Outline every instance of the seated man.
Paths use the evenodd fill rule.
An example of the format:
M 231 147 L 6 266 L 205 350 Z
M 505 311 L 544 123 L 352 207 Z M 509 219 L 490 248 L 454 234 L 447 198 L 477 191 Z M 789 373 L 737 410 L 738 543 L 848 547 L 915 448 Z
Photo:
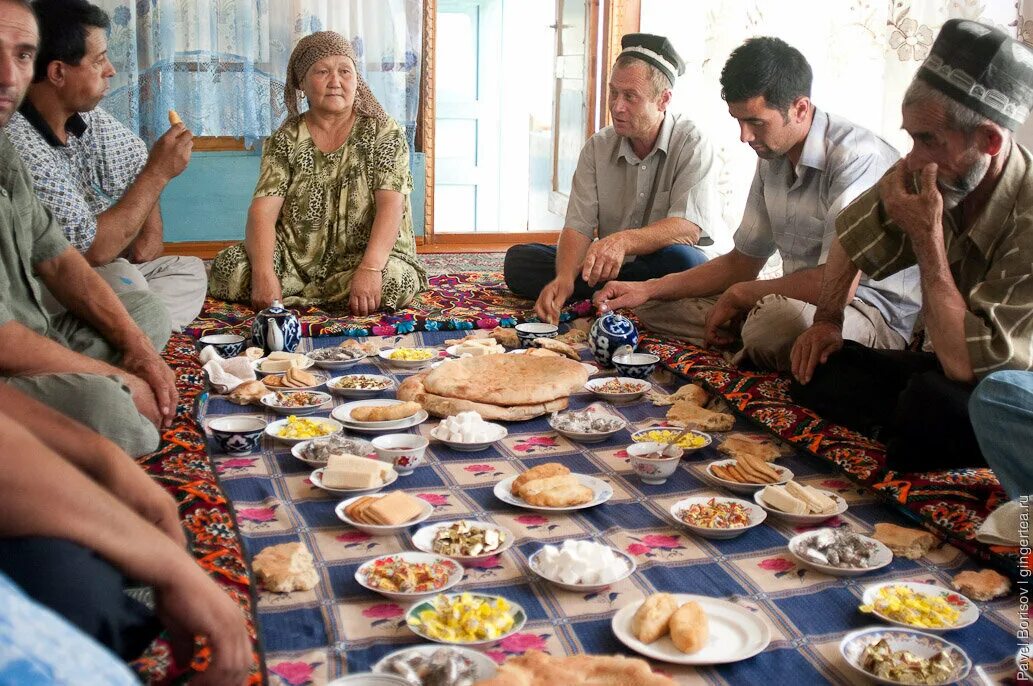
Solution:
M 189 664 L 195 635 L 205 636 L 212 651 L 213 663 L 202 679 L 190 683 L 242 684 L 252 658 L 245 621 L 235 602 L 211 580 L 193 558 L 184 551 L 185 540 L 174 499 L 110 441 L 11 388 L 0 385 L 0 454 L 4 455 L 0 479 L 0 501 L 4 502 L 0 524 L 0 578 L 6 575 L 34 600 L 54 611 L 124 660 L 137 658 L 165 625 L 169 629 L 178 664 Z M 156 606 L 154 612 L 125 594 L 127 578 L 155 588 Z
M 969 410 L 974 431 L 984 457 L 1010 498 L 1015 499 L 1033 494 L 1033 461 L 1030 457 L 1030 447 L 1033 443 L 1033 372 L 1012 370 L 995 372 L 985 377 L 976 387 L 969 401 Z
M 564 227 L 556 247 L 539 244 L 515 245 L 506 253 L 504 271 L 507 285 L 516 295 L 537 300 L 534 311 L 542 320 L 557 323 L 560 311 L 568 299 L 585 299 L 611 279 L 643 280 L 688 269 L 730 248 L 717 193 L 717 169 L 713 148 L 697 127 L 685 117 L 667 111 L 676 76 L 684 73 L 684 63 L 667 38 L 648 34 L 629 34 L 622 38 L 622 50 L 610 74 L 608 102 L 613 124 L 592 136 L 582 150 L 573 179 Z M 711 245 L 709 256 L 696 246 Z
M 640 306 L 635 312 L 649 330 L 706 345 L 740 345 L 754 363 L 767 369 L 788 370 L 792 343 L 811 323 L 821 285 L 826 257 L 833 248 L 834 220 L 839 211 L 876 180 L 899 156 L 894 148 L 871 132 L 837 116 L 817 109 L 810 100 L 812 70 L 801 53 L 778 38 L 761 37 L 748 40 L 731 54 L 721 73 L 722 92 L 730 114 L 739 122 L 742 141 L 750 145 L 760 158 L 740 228 L 734 234 L 735 249 L 697 268 L 644 283 L 613 282 L 596 295 L 596 302 L 612 308 Z M 881 282 L 865 281 L 848 308 L 844 335 L 874 347 L 900 349 L 907 343 L 918 311 L 917 274 L 911 270 Z M 777 250 L 783 261 L 784 276 L 776 279 L 757 280 L 766 260 Z
M 36 59 L 33 83 L 19 112 L 11 121 L 7 133 L 32 174 L 36 195 L 57 219 L 69 240 L 117 293 L 149 289 L 159 297 L 169 312 L 175 331 L 194 321 L 204 301 L 207 277 L 202 261 L 194 257 L 163 256 L 163 229 L 158 197 L 171 179 L 184 170 L 190 158 L 192 136 L 181 123 L 174 126 L 157 141 L 149 156 L 142 140 L 98 106 L 115 71 L 107 57 L 106 32 L 111 24 L 104 11 L 82 0 L 36 0 L 32 3 L 40 23 L 41 47 Z
M 1033 52 L 999 30 L 971 21 L 947 20 L 902 101 L 903 127 L 915 141 L 911 153 L 840 215 L 836 227 L 844 252 L 828 265 L 815 324 L 797 341 L 793 351 L 793 398 L 826 417 L 886 442 L 889 468 L 908 471 L 982 465 L 983 461 L 969 420 L 968 401 L 975 381 L 996 370 L 1033 368 L 1033 156 L 1011 137 L 1033 108 Z M 936 352 L 881 352 L 841 340 L 841 313 L 859 271 L 880 279 L 916 265 L 920 271 L 926 334 Z
M 134 456 L 155 450 L 160 442 L 156 426 L 172 423 L 178 401 L 174 375 L 156 351 L 166 343 L 171 329 L 167 313 L 155 296 L 145 290 L 116 295 L 69 243 L 56 220 L 49 215 L 33 193 L 30 174 L 5 134 L 0 133 L 0 379 L 99 431 Z M 6 64 L 0 71 L 0 127 L 7 125 L 32 79 L 32 63 L 24 56 L 34 56 L 38 40 L 37 20 L 24 2 L 0 2 L 0 64 Z M 67 312 L 56 316 L 49 313 L 43 303 L 42 290 L 48 289 Z

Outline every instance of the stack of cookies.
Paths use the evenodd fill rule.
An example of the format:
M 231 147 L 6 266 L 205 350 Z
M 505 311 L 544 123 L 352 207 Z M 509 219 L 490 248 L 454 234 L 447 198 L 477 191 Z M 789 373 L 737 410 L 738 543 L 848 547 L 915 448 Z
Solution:
M 729 462 L 723 465 L 713 464 L 710 467 L 711 472 L 720 479 L 746 484 L 771 484 L 778 483 L 781 479 L 781 474 L 766 461 L 762 459 L 746 454 L 740 454 L 734 462 Z
M 267 376 L 263 379 L 263 383 L 270 388 L 308 388 L 318 385 L 319 379 L 313 374 L 297 368 L 293 367 L 286 371 L 283 375 L 277 375 Z
M 361 524 L 383 526 L 398 526 L 416 518 L 424 511 L 422 502 L 401 491 L 395 491 L 383 496 L 368 496 L 360 497 L 344 509 L 346 516 L 353 521 Z

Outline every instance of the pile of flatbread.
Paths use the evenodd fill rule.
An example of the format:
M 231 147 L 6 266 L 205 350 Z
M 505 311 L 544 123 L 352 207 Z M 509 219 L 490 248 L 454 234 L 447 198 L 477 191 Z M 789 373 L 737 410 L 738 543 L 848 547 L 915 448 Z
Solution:
M 411 376 L 399 386 L 397 397 L 401 400 L 419 402 L 432 416 L 447 417 L 465 411 L 476 411 L 486 420 L 522 421 L 567 408 L 570 394 L 582 388 L 588 378 L 588 372 L 581 363 L 558 355 L 503 354 L 463 358 L 448 362 L 432 370 Z
M 734 425 L 734 416 L 727 413 L 713 411 L 705 408 L 708 396 L 704 389 L 694 384 L 689 384 L 679 389 L 674 395 L 677 399 L 667 412 L 667 419 L 673 424 L 683 427 L 687 426 L 699 430 L 711 432 L 717 432 L 730 431 Z

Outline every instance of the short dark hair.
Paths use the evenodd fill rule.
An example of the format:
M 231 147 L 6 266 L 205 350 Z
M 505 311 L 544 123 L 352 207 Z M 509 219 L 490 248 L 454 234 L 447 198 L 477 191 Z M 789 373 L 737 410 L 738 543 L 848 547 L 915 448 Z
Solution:
M 104 10 L 84 0 L 33 0 L 32 5 L 40 29 L 40 48 L 35 60 L 33 82 L 37 83 L 45 79 L 48 65 L 54 60 L 77 66 L 86 53 L 86 40 L 89 28 L 99 28 L 107 31 L 110 27 L 110 19 Z
M 771 37 L 758 37 L 749 39 L 731 53 L 722 70 L 720 81 L 722 88 L 722 98 L 727 102 L 741 102 L 762 95 L 768 106 L 785 114 L 792 103 L 801 97 L 810 97 L 813 75 L 811 67 L 802 53 L 779 38 Z

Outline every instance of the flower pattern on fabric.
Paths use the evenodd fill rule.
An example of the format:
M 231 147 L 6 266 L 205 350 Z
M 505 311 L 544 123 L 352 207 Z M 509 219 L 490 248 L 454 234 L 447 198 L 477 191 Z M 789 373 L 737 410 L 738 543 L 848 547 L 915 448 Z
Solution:
M 934 38 L 933 30 L 929 26 L 919 23 L 912 18 L 906 17 L 899 22 L 889 36 L 889 47 L 896 51 L 899 60 L 905 62 L 913 60 L 920 62 L 924 60 L 929 54 Z
M 199 543 L 212 546 L 223 546 L 232 545 L 236 539 L 236 531 L 231 519 L 224 510 L 212 509 L 202 509 L 191 513 L 184 520 L 184 525 L 193 535 Z
M 269 672 L 276 675 L 281 679 L 289 686 L 305 686 L 312 683 L 313 673 L 316 667 L 322 663 L 308 663 L 295 661 L 293 662 L 283 662 L 269 667 Z

